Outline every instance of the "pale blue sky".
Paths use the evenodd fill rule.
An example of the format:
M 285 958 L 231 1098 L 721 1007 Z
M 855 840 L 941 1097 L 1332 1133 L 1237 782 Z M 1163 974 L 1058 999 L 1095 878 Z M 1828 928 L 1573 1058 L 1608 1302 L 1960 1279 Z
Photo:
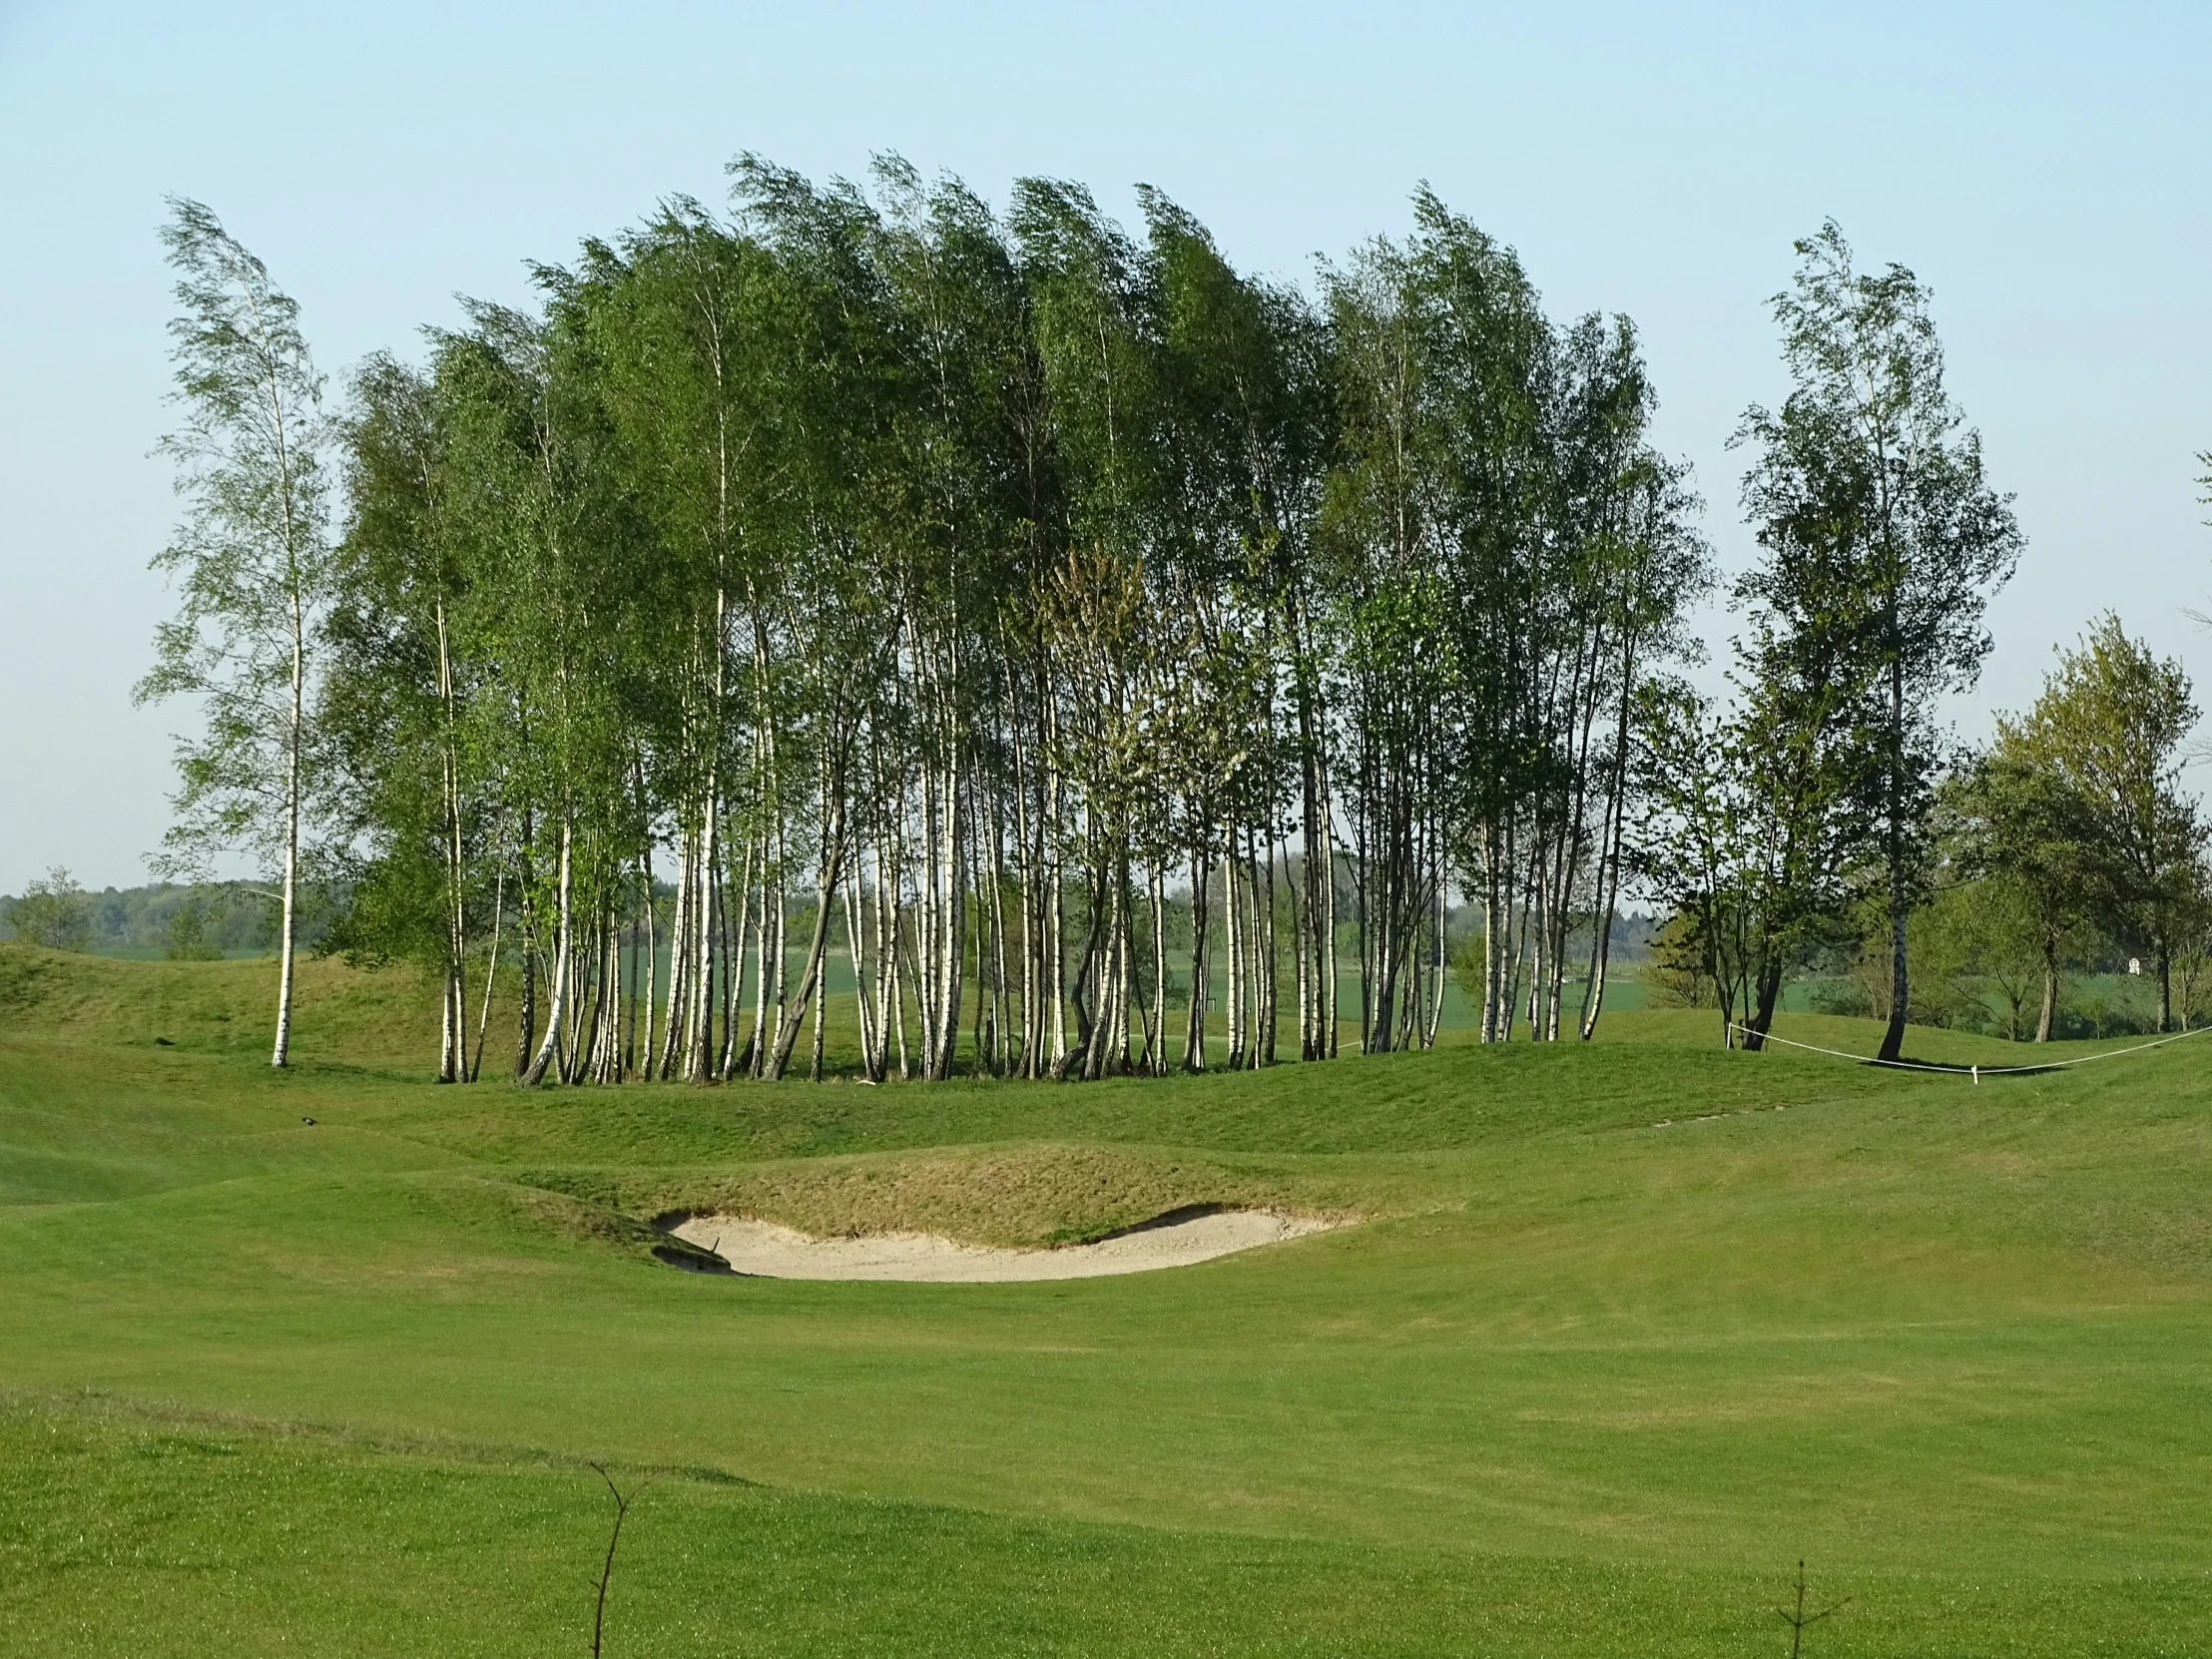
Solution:
M 2212 447 L 2212 7 L 2175 5 L 1233 6 L 991 7 L 383 4 L 372 8 L 0 4 L 0 891 L 61 860 L 92 884 L 135 882 L 166 822 L 168 735 L 184 712 L 129 708 L 166 595 L 146 569 L 173 516 L 165 469 L 147 454 L 165 425 L 167 281 L 154 235 L 166 191 L 205 199 L 295 294 L 332 381 L 363 354 L 453 317 L 452 292 L 522 299 L 524 261 L 564 259 L 582 236 L 616 230 L 674 191 L 719 198 L 722 162 L 749 148 L 814 174 L 859 171 L 882 148 L 958 173 L 995 201 L 1025 172 L 1079 177 L 1126 214 L 1135 182 L 1154 183 L 1201 216 L 1241 265 L 1295 277 L 1369 234 L 1402 231 L 1416 180 L 1519 250 L 1555 312 L 1622 309 L 1638 320 L 1663 399 L 1661 442 L 1694 462 L 1724 564 L 1749 556 L 1726 439 L 1745 403 L 1781 393 L 1766 298 L 1788 279 L 1791 240 L 1835 215 L 1867 262 L 1900 260 L 1934 285 L 1952 381 L 2031 538 L 2019 577 L 1994 612 L 1999 650 L 1960 727 L 2030 698 L 2052 647 L 2104 606 L 2212 683 L 2212 641 L 2181 614 L 2212 599 L 2212 533 L 2196 500 L 2194 452 Z

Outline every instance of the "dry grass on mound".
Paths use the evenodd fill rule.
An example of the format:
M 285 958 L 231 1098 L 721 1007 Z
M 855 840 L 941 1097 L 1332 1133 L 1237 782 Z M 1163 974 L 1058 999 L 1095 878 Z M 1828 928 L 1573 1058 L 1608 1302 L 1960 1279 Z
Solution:
M 1176 1209 L 1199 1205 L 1270 1209 L 1342 1219 L 1351 1216 L 1348 1195 L 1309 1179 L 1292 1181 L 1207 1160 L 1113 1149 L 1049 1145 L 819 1158 L 700 1173 L 534 1172 L 516 1179 L 639 1216 L 709 1213 L 772 1221 L 819 1238 L 917 1232 L 990 1247 L 1035 1248 L 1093 1240 Z
M 278 967 L 274 957 L 200 961 L 140 961 L 54 951 L 12 941 L 0 943 L 0 1033 L 129 1046 L 153 1044 L 199 1052 L 262 1052 L 273 1040 Z M 429 1070 L 435 1063 L 438 1034 L 438 986 L 414 966 L 357 969 L 336 958 L 301 955 L 295 961 L 293 1049 L 299 1059 Z

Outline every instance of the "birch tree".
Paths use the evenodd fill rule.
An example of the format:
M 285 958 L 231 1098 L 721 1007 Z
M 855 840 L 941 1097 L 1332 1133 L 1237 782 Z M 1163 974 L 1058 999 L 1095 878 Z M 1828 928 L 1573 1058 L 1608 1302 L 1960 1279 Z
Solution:
M 2157 983 L 2157 1030 L 2166 1031 L 2173 1017 L 2172 968 L 2176 945 L 2197 899 L 2207 829 L 2198 804 L 2181 786 L 2184 745 L 2199 716 L 2190 681 L 2177 660 L 2157 658 L 2107 613 L 2072 650 L 2063 652 L 2032 709 L 2000 722 L 1995 750 L 2014 786 L 1992 797 L 1995 850 L 2009 867 L 2034 875 L 2053 903 L 2048 925 L 2062 925 L 2064 899 L 2086 904 L 2115 935 L 2148 947 Z
M 1988 599 L 2012 574 L 2022 539 L 2008 501 L 1986 481 L 1979 440 L 1942 387 L 1943 361 L 1925 285 L 1902 266 L 1862 275 L 1835 223 L 1797 245 L 1800 266 L 1791 288 L 1773 301 L 1794 388 L 1779 412 L 1753 406 L 1738 435 L 1756 450 L 1743 498 L 1770 557 L 1739 590 L 1756 605 L 1814 583 L 1836 596 L 1813 623 L 1847 641 L 1835 661 L 1836 684 L 1856 704 L 1864 734 L 1864 790 L 1874 822 L 1891 946 L 1893 993 L 1881 1058 L 1899 1057 L 1908 1009 L 1907 919 L 1926 881 L 1933 790 L 1944 753 L 1936 708 L 1941 696 L 1971 688 L 1992 642 L 1982 622 Z
M 1140 681 L 1131 672 L 1146 624 L 1145 561 L 1157 507 L 1158 394 L 1144 272 L 1135 245 L 1099 213 L 1087 189 L 1055 181 L 1025 180 L 1017 186 L 1012 222 L 1031 298 L 1032 325 L 1066 485 L 1068 553 L 1049 574 L 1058 624 L 1048 634 L 1065 645 L 1069 675 L 1056 759 L 1073 797 L 1063 805 L 1061 841 L 1081 867 L 1088 923 L 1070 994 L 1077 1022 L 1076 1046 L 1060 1064 L 1089 1078 L 1127 1069 L 1134 941 L 1133 889 L 1138 851 L 1127 773 L 1134 751 Z
M 358 384 L 349 441 L 345 597 L 329 634 L 341 677 L 320 703 L 343 738 L 352 910 L 342 932 L 436 962 L 447 980 L 446 1074 L 471 973 L 519 969 L 516 1073 L 528 1082 L 759 1078 L 825 1070 L 830 957 L 849 960 L 863 1074 L 1076 1076 L 1274 1062 L 1293 993 L 1302 1058 L 1338 1051 L 1341 937 L 1357 957 L 1361 1046 L 1374 1052 L 1437 1039 L 1453 895 L 1474 895 L 1486 914 L 1485 1036 L 1592 1029 L 1633 818 L 1627 733 L 1643 684 L 1688 647 L 1680 621 L 1704 571 L 1684 475 L 1645 441 L 1653 394 L 1623 318 L 1552 327 L 1514 256 L 1421 192 L 1404 242 L 1374 242 L 1325 278 L 1321 302 L 1235 270 L 1194 217 L 1150 190 L 1136 240 L 1076 184 L 1023 180 L 1004 225 L 965 187 L 885 157 L 861 187 L 739 158 L 727 215 L 682 199 L 540 277 L 535 311 L 475 305 L 418 371 L 378 358 Z M 1180 1056 L 1166 1030 L 1174 977 L 1191 984 Z
M 188 506 L 176 539 L 153 562 L 180 590 L 179 615 L 157 631 L 155 665 L 135 690 L 140 703 L 182 696 L 196 699 L 205 724 L 201 736 L 178 741 L 178 822 L 165 839 L 170 868 L 194 868 L 219 849 L 245 850 L 277 866 L 278 983 L 272 1065 L 284 1067 L 290 1047 L 296 917 L 302 849 L 319 778 L 310 709 L 317 676 L 316 635 L 330 580 L 321 378 L 300 329 L 298 306 L 204 205 L 175 197 L 163 234 L 181 312 L 169 326 L 181 424 L 160 446 L 178 467 L 177 490 Z
M 338 549 L 326 636 L 330 663 L 319 714 L 338 763 L 341 833 L 352 897 L 332 941 L 358 956 L 400 955 L 434 967 L 442 985 L 439 1081 L 451 1083 L 468 1076 L 468 964 L 481 839 L 492 817 L 471 729 L 479 660 L 466 577 L 445 519 L 445 443 L 434 380 L 379 352 L 357 371 L 343 431 L 349 513 Z

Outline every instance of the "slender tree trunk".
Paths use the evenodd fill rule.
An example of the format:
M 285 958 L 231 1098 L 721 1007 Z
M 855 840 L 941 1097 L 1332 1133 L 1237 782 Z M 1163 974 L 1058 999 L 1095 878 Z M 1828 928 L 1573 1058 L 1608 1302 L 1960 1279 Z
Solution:
M 1116 898 L 1117 912 L 1115 994 L 1116 1010 L 1112 1033 L 1115 1072 L 1126 1075 L 1130 1069 L 1130 1037 L 1133 936 L 1133 920 L 1130 907 L 1131 881 L 1126 849 L 1119 865 Z
M 931 1076 L 938 1081 L 951 1077 L 956 1057 L 961 999 L 966 886 L 963 876 L 962 803 L 964 782 L 956 746 L 944 780 L 944 809 L 946 817 L 942 850 L 942 909 L 937 968 L 939 979 L 935 1027 L 942 1047 L 934 1062 Z
M 521 955 L 517 1047 L 513 1071 L 518 1082 L 527 1069 L 536 1044 L 536 994 L 540 954 L 533 917 L 534 861 L 531 854 L 534 834 L 533 816 L 525 810 L 517 850 L 519 902 L 518 909 Z
M 1243 958 L 1243 918 L 1239 912 L 1235 844 L 1238 833 L 1232 825 L 1225 833 L 1222 859 L 1224 928 L 1227 973 L 1225 989 L 1225 1010 L 1228 1020 L 1226 1069 L 1235 1071 L 1243 1068 L 1245 1057 Z
M 444 603 L 441 596 L 434 603 L 434 627 L 437 655 L 437 685 L 441 711 L 440 756 L 442 803 L 445 821 L 443 841 L 447 938 L 446 961 L 446 1008 L 439 1077 L 440 1083 L 460 1081 L 466 1074 L 465 905 L 465 868 L 458 766 L 454 735 L 454 692 Z
M 987 1015 L 990 1004 L 990 989 L 987 972 L 990 921 L 987 913 L 978 911 L 974 933 L 974 946 L 971 958 L 977 998 L 971 1039 L 975 1073 L 981 1074 L 988 1066 L 988 1042 Z M 962 862 L 962 877 L 979 907 L 983 898 L 978 861 L 971 837 L 970 856 Z
M 722 1034 L 719 1057 L 710 1074 L 724 1079 L 734 1074 L 737 1045 L 737 1031 L 741 1012 L 744 899 L 734 932 L 731 911 L 731 885 L 726 872 L 731 839 L 727 831 L 718 835 L 714 872 L 714 896 L 718 969 L 715 1004 Z M 748 892 L 745 881 L 749 871 L 740 876 L 739 892 Z
M 1879 1058 L 1892 1061 L 1899 1059 L 1909 1014 L 1908 929 L 1908 897 L 1904 817 L 1904 676 L 1902 652 L 1894 652 L 1890 675 L 1890 747 L 1888 789 L 1888 843 L 1892 957 L 1892 1007 Z M 1893 614 L 1891 629 L 1894 641 L 1897 622 Z
M 842 912 L 848 957 L 854 977 L 855 1011 L 861 1057 L 862 1075 L 872 1082 L 880 1082 L 876 1030 L 872 1020 L 870 979 L 862 946 L 861 912 L 864 906 L 865 841 L 854 854 L 852 876 L 843 886 Z
M 2042 992 L 2035 1038 L 2036 1043 L 2048 1043 L 2051 1039 L 2058 989 L 2057 956 L 2055 936 L 2046 930 L 2043 943 L 2042 962 Z
M 1350 853 L 1353 891 L 1358 910 L 1356 926 L 1360 985 L 1360 1043 L 1363 1054 L 1371 1053 L 1375 1046 L 1375 1018 L 1374 995 L 1378 984 L 1374 960 L 1375 878 L 1372 758 L 1363 755 L 1363 783 L 1353 821 L 1353 842 Z
M 474 1057 L 468 1068 L 468 1080 L 472 1082 L 479 1078 L 482 1059 L 488 1035 L 488 1022 L 500 945 L 505 868 L 502 860 L 495 876 L 495 904 L 491 926 L 480 1018 Z
M 1907 896 L 1901 853 L 1894 856 L 1890 893 L 1891 923 L 1891 1009 L 1879 1056 L 1886 1061 L 1900 1058 L 1909 1012 L 1909 997 L 1907 923 Z
M 592 1082 L 603 1085 L 619 1082 L 621 1074 L 621 1015 L 622 993 L 621 944 L 623 931 L 616 907 L 616 889 L 611 885 L 602 902 L 595 1007 L 589 1069 Z
M 1064 872 L 1060 857 L 1055 853 L 1051 866 L 1047 936 L 1044 942 L 1048 972 L 1048 991 L 1052 1032 L 1048 1072 L 1056 1077 L 1064 1074 L 1069 1054 L 1066 1023 L 1067 999 L 1065 945 L 1065 905 Z
M 1757 998 L 1751 1009 L 1743 1045 L 1749 1051 L 1763 1050 L 1777 1010 L 1783 985 L 1783 964 L 1768 951 L 1762 951 L 1760 968 L 1752 989 Z
M 1432 839 L 1430 879 L 1433 897 L 1427 1022 L 1421 1046 L 1429 1050 L 1435 1046 L 1440 1028 L 1441 1006 L 1446 981 L 1447 953 L 1448 894 L 1443 876 L 1443 835 L 1439 830 Z
M 711 781 L 702 812 L 698 854 L 693 872 L 697 890 L 694 897 L 696 928 L 684 1073 L 685 1081 L 697 1083 L 709 1080 L 715 1061 L 712 1044 L 716 986 L 715 973 L 717 858 L 717 813 Z
M 1211 966 L 1208 947 L 1210 907 L 1207 876 L 1211 862 L 1202 853 L 1194 853 L 1191 866 L 1192 882 L 1193 943 L 1191 963 L 1191 978 L 1183 1066 L 1188 1071 L 1203 1071 L 1206 1066 L 1206 1028 Z
M 1316 1057 L 1318 1046 L 1313 992 L 1315 976 L 1310 959 L 1312 954 L 1307 906 L 1301 902 L 1301 883 L 1292 877 L 1288 840 L 1283 846 L 1285 899 L 1291 910 L 1291 930 L 1294 947 L 1294 989 L 1298 1011 L 1301 1060 L 1311 1060 Z
M 1280 967 L 1276 920 L 1276 890 L 1275 873 L 1277 848 L 1271 830 L 1264 833 L 1261 843 L 1264 854 L 1264 896 L 1260 906 L 1263 934 L 1258 946 L 1258 953 L 1263 964 L 1260 980 L 1261 1006 L 1258 1018 L 1260 1038 L 1259 1064 L 1272 1066 L 1277 1060 L 1280 984 Z
M 1013 1071 L 1024 1078 L 1036 1078 L 1041 1031 L 1038 991 L 1041 978 L 1038 945 L 1042 932 L 1037 912 L 1040 895 L 1037 860 L 1032 857 L 1029 792 L 1019 704 L 1008 713 L 1014 816 L 1014 834 L 1017 862 L 1015 877 L 1019 892 L 1021 981 L 1020 992 L 1021 1018 L 1019 1048 Z
M 748 1059 L 739 1039 L 743 1020 L 746 942 L 752 918 L 754 844 L 747 835 L 736 881 L 722 883 L 720 937 L 723 963 L 721 1000 L 723 1027 L 721 1075 L 729 1079 L 745 1072 Z M 738 838 L 726 823 L 721 838 L 726 857 Z M 729 911 L 733 896 L 737 905 L 734 918 Z
M 1150 877 L 1153 982 L 1151 1026 L 1147 1041 L 1148 1071 L 1153 1076 L 1165 1075 L 1168 1069 L 1165 1032 L 1167 968 L 1165 937 L 1166 905 L 1164 887 L 1165 872 L 1157 861 L 1151 864 Z
M 767 828 L 760 831 L 758 867 L 761 904 L 760 914 L 754 929 L 755 980 L 752 1028 L 736 1064 L 741 1073 L 759 1076 L 770 1037 L 768 1021 L 772 952 L 780 948 L 780 941 L 774 934 L 774 919 L 780 908 L 781 894 L 772 897 L 770 873 L 771 861 Z M 755 847 L 748 846 L 748 868 L 755 864 Z M 749 888 L 748 907 L 750 912 L 751 900 Z M 745 948 L 741 937 L 739 949 Z
M 536 1025 L 537 956 L 534 943 L 526 934 L 522 944 L 518 1014 L 517 1050 L 514 1065 L 514 1075 L 518 1083 L 526 1072 L 535 1049 Z
M 461 995 L 452 964 L 448 959 L 442 978 L 441 1015 L 441 1054 L 436 1082 L 442 1085 L 458 1081 L 461 1067 L 460 1054 L 464 1036 L 465 1009 L 461 1005 Z
M 1501 1005 L 1502 947 L 1506 923 L 1501 913 L 1497 828 L 1492 818 L 1486 814 L 1479 832 L 1480 855 L 1482 864 L 1482 906 L 1484 931 L 1482 1004 L 1479 1013 L 1478 1040 L 1485 1044 L 1499 1041 L 1498 1012 Z
M 294 571 L 290 596 L 292 639 L 286 755 L 285 827 L 279 934 L 279 979 L 276 1033 L 271 1064 L 276 1069 L 287 1066 L 293 1001 L 296 881 L 301 811 L 301 752 L 303 737 L 304 626 L 297 576 Z
M 1337 947 L 1336 856 L 1332 820 L 1333 810 L 1324 795 L 1321 896 L 1322 912 L 1319 922 L 1322 951 L 1320 961 L 1322 976 L 1320 1007 L 1322 1023 L 1322 1058 L 1337 1058 L 1339 1050 L 1339 980 Z
M 824 859 L 822 879 L 818 889 L 817 915 L 798 994 L 799 1005 L 791 1018 L 781 1021 L 781 1029 L 766 1074 L 771 1082 L 782 1078 L 811 1004 L 820 996 L 831 906 L 834 898 L 842 860 L 843 827 L 839 822 Z M 815 1071 L 819 1078 L 819 1060 Z
M 677 838 L 678 864 L 673 894 L 669 979 L 660 1045 L 650 1066 L 649 1075 L 663 1081 L 675 1075 L 676 1057 L 680 1048 L 680 1010 L 689 1005 L 684 986 L 688 977 L 689 945 L 693 898 L 693 886 L 690 871 L 695 842 L 679 825 Z
M 1334 871 L 1322 733 L 1313 674 L 1307 648 L 1303 605 L 1297 588 L 1289 587 L 1284 594 L 1285 620 L 1293 671 L 1301 773 L 1301 832 L 1305 896 L 1297 918 L 1302 1059 L 1328 1058 L 1334 1051 L 1334 1005 L 1325 991 L 1325 962 L 1334 955 L 1334 911 L 1325 888 L 1334 888 Z
M 651 850 L 652 842 L 649 834 L 641 853 L 641 870 L 644 887 L 644 985 L 643 1008 L 645 1027 L 636 1058 L 640 1076 L 650 1080 L 654 1075 L 655 1051 L 655 1020 L 658 984 L 657 897 Z
M 570 914 L 572 830 L 569 824 L 563 821 L 557 886 L 557 929 L 554 963 L 548 978 L 551 995 L 546 1028 L 537 1053 L 521 1078 L 526 1086 L 537 1086 L 558 1054 L 567 1002 L 572 927 Z
M 642 920 L 634 917 L 620 932 L 627 941 L 626 983 L 627 989 L 617 1081 L 627 1080 L 637 1064 L 644 927 Z
M 909 1080 L 911 1072 L 905 1014 L 905 992 L 898 951 L 894 947 L 891 969 L 891 998 L 895 1024 L 899 1074 L 901 1081 Z
M 1265 994 L 1261 955 L 1261 882 L 1253 831 L 1248 825 L 1241 832 L 1240 877 L 1244 892 L 1243 924 L 1245 929 L 1244 961 L 1245 1005 L 1244 1031 L 1247 1069 L 1257 1069 L 1261 1063 L 1261 1022 Z
M 1610 932 L 1617 909 L 1624 829 L 1627 758 L 1630 724 L 1630 690 L 1635 660 L 1632 647 L 1624 643 L 1621 696 L 1616 715 L 1615 749 L 1606 805 L 1598 874 L 1604 897 L 1601 913 L 1594 921 L 1592 976 L 1580 1029 L 1581 1040 L 1588 1041 L 1594 1035 L 1603 1003 L 1609 958 Z

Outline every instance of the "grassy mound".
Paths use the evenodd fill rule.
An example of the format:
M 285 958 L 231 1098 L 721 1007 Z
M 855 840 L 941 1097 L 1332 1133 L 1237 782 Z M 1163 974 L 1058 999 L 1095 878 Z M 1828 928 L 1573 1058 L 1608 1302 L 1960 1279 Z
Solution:
M 267 1054 L 273 1040 L 277 981 L 275 958 L 199 961 L 139 961 L 56 951 L 0 940 L 0 1032 L 115 1046 L 163 1046 L 204 1053 Z M 438 990 L 413 968 L 356 970 L 333 958 L 299 957 L 295 963 L 294 1044 L 302 1053 L 341 1064 L 434 1066 L 438 1033 Z
M 717 1171 L 519 1170 L 514 1179 L 617 1211 L 654 1216 L 678 1212 L 731 1215 L 773 1221 L 821 1238 L 918 1233 L 1007 1248 L 1041 1248 L 1096 1239 L 1177 1209 L 1205 1205 L 1346 1214 L 1348 1192 L 1313 1180 L 1284 1179 L 1212 1159 L 1104 1147 L 1020 1145 L 783 1160 Z

